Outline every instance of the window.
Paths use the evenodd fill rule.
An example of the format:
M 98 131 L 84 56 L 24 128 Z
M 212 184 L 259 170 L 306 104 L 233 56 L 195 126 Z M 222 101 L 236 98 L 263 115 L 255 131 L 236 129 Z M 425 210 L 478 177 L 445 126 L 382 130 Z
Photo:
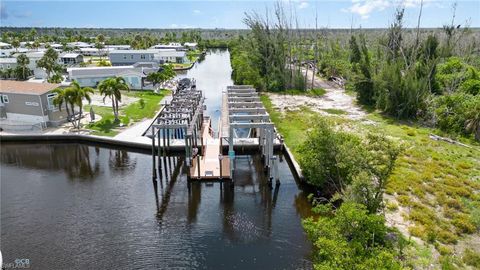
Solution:
M 47 94 L 47 97 L 48 109 L 52 111 L 57 111 L 58 109 L 54 104 L 53 100 L 57 94 L 55 93 L 50 93 L 52 94 Z
M 132 53 L 131 58 L 132 60 L 134 57 Z
M 144 57 L 146 56 L 142 54 L 141 57 L 141 59 L 147 59 Z
M 9 103 L 9 99 L 7 95 L 2 95 L 1 98 L 2 103 Z
M 125 61 L 127 57 L 126 56 L 125 54 L 123 57 L 123 58 Z

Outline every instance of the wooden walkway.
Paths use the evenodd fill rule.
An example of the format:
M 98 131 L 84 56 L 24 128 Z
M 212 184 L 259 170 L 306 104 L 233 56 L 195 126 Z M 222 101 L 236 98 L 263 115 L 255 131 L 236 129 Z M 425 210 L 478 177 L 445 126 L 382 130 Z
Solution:
M 204 151 L 204 155 L 202 156 L 197 155 L 192 162 L 192 166 L 190 169 L 190 175 L 191 179 L 209 180 L 230 179 L 230 162 L 228 156 L 223 156 L 221 160 L 219 159 L 221 153 L 220 148 L 220 139 L 214 137 L 214 132 L 211 128 L 210 117 L 203 120 L 202 131 L 202 136 Z

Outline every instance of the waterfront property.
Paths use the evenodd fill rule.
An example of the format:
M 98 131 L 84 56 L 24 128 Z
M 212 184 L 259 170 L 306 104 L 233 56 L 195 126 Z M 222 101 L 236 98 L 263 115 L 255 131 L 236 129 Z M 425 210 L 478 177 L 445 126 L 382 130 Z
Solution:
M 116 50 L 109 52 L 109 57 L 111 64 L 115 66 L 124 65 L 132 65 L 138 62 L 150 62 L 159 64 L 168 63 L 184 63 L 188 61 L 186 55 L 186 51 L 178 51 L 174 49 L 150 49 L 146 50 Z
M 30 129 L 34 126 L 39 127 L 56 126 L 66 121 L 67 115 L 65 110 L 60 111 L 53 103 L 53 100 L 56 95 L 52 91 L 60 86 L 59 84 L 41 83 L 26 82 L 16 81 L 4 80 L 0 82 L 0 115 L 2 119 L 0 122 L 1 129 Z
M 68 79 L 72 81 L 75 80 L 83 87 L 96 87 L 101 81 L 111 77 L 120 76 L 118 77 L 123 77 L 131 89 L 145 89 L 145 79 L 148 74 L 152 72 L 158 71 L 159 67 L 154 63 L 141 63 L 141 62 L 133 65 L 123 66 L 97 67 L 87 67 L 79 68 L 77 67 L 67 68 L 68 75 Z

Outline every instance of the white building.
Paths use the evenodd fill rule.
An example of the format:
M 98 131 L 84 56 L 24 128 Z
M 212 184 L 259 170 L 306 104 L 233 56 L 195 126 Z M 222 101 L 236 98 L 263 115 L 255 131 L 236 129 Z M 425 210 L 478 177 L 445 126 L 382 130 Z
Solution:
M 196 50 L 198 46 L 198 44 L 193 42 L 185 42 L 184 44 L 184 48 L 185 47 L 188 49 L 192 50 Z
M 179 43 L 174 43 L 172 42 L 168 44 L 158 44 L 151 47 L 149 48 L 152 49 L 172 49 L 180 51 L 185 50 L 185 47 L 183 46 Z
M 17 66 L 17 59 L 12 57 L 6 57 L 4 58 L 0 58 L 0 70 L 13 69 Z
M 134 65 L 122 66 L 98 67 L 70 68 L 67 68 L 68 78 L 71 81 L 75 80 L 83 87 L 95 87 L 102 81 L 108 78 L 117 76 L 119 77 L 123 77 L 131 89 L 144 89 L 145 85 L 144 80 L 149 73 L 158 71 L 159 67 L 153 63 L 138 63 Z

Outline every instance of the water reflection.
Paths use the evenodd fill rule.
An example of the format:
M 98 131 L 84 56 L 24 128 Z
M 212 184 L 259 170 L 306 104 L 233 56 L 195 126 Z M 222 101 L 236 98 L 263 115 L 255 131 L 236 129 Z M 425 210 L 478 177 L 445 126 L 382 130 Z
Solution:
M 33 144 L 29 145 L 13 144 L 3 144 L 0 153 L 2 163 L 13 165 L 15 166 L 47 171 L 55 170 L 61 170 L 65 172 L 69 179 L 90 180 L 95 178 L 98 174 L 100 169 L 99 160 L 99 153 L 97 147 L 94 153 L 90 153 L 90 146 L 79 144 Z
M 136 164 L 136 160 L 131 160 L 130 156 L 126 150 L 111 150 L 113 149 L 109 150 L 109 166 L 113 172 L 120 172 L 128 170 L 132 170 L 135 168 Z

